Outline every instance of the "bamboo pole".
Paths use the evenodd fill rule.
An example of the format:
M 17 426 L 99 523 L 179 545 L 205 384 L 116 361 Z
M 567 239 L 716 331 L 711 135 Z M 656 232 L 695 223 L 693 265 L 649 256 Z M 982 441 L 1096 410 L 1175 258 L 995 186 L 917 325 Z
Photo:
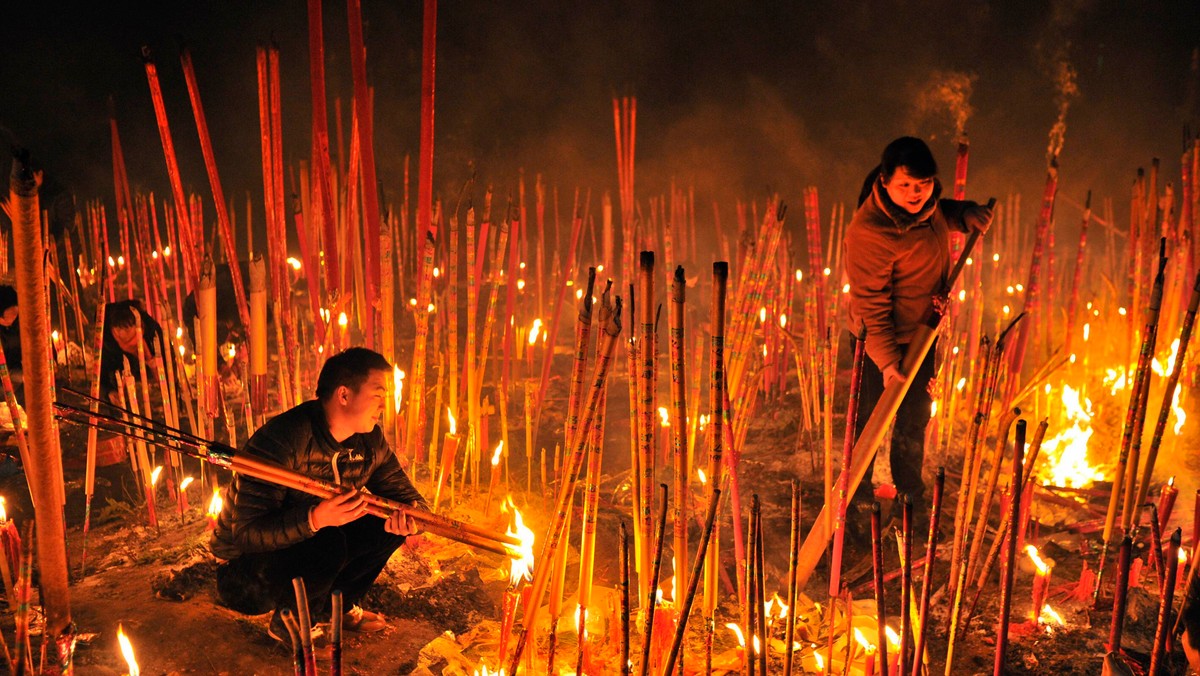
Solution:
M 87 539 L 90 526 L 91 504 L 94 495 L 97 447 L 97 430 L 91 426 L 88 431 L 87 451 L 85 473 L 85 512 L 82 539 L 81 568 L 80 577 L 86 576 Z M 92 399 L 98 399 L 100 395 L 101 377 L 101 354 L 103 346 L 106 303 L 102 296 L 97 302 L 94 344 L 96 348 L 94 363 L 90 372 L 91 392 Z M 24 432 L 20 427 L 15 398 L 8 401 L 10 412 L 13 416 L 15 430 L 24 463 L 28 457 L 28 451 L 25 447 Z M 3 374 L 5 394 L 7 400 L 11 388 L 5 364 Z M 91 407 L 93 411 L 98 410 L 98 403 L 93 403 Z M 107 272 L 101 272 L 102 276 L 107 276 Z M 103 281 L 99 288 L 103 289 Z M 164 368 L 167 363 L 164 358 Z
M 607 397 L 602 392 L 599 410 L 590 430 L 576 430 L 575 434 L 587 434 L 590 438 L 586 475 L 583 526 L 580 548 L 580 575 L 577 595 L 580 608 L 579 615 L 580 632 L 579 641 L 579 660 L 583 660 L 588 637 L 585 631 L 588 610 L 591 604 L 596 547 L 596 523 L 599 506 L 599 488 L 603 455 L 603 420 Z M 608 321 L 607 313 L 612 308 L 608 298 L 612 283 L 610 279 L 603 293 L 604 299 L 600 306 L 598 319 L 601 326 L 606 325 Z M 591 293 L 595 269 L 590 268 L 588 289 L 580 307 L 586 307 L 590 322 Z M 583 317 L 585 310 L 580 310 L 579 331 L 584 332 Z M 583 358 L 586 363 L 586 350 Z M 578 363 L 579 355 L 577 351 L 576 358 Z M 575 383 L 573 377 L 572 390 Z
M 723 472 L 724 424 L 723 405 L 724 363 L 725 311 L 728 277 L 728 263 L 723 260 L 713 263 L 713 299 L 711 307 L 710 332 L 711 350 L 709 406 L 711 413 L 707 491 L 710 504 L 714 493 L 722 483 Z M 708 551 L 708 560 L 705 568 L 704 611 L 710 634 L 718 602 L 719 538 Z
M 876 500 L 872 505 L 871 513 L 872 557 L 874 578 L 873 583 L 874 596 L 876 604 L 877 638 L 877 648 L 879 652 L 880 663 L 886 673 L 890 664 L 888 660 L 888 639 L 886 631 L 886 611 L 884 593 L 884 580 L 881 513 L 880 503 Z
M 1008 439 L 1008 435 L 1012 425 L 1021 414 L 1021 408 L 1013 408 L 1005 412 L 998 425 L 997 432 L 996 448 L 981 502 L 969 552 L 965 560 L 966 579 L 970 579 L 977 568 L 978 558 L 980 554 L 992 502 L 1003 464 L 1004 450 Z
M 1107 646 L 1108 651 L 1119 654 L 1121 650 L 1121 644 L 1127 604 L 1131 559 L 1132 539 L 1127 533 L 1123 538 L 1119 550 L 1117 586 L 1115 590 L 1109 638 Z
M 41 595 L 46 618 L 45 635 L 56 639 L 70 631 L 71 624 L 64 519 L 59 496 L 63 496 L 61 454 L 53 420 L 53 384 L 49 361 L 38 356 L 49 354 L 49 320 L 47 314 L 45 269 L 43 265 L 43 242 L 39 219 L 40 211 L 38 193 L 40 178 L 31 168 L 27 151 L 19 151 L 15 156 L 10 175 L 9 215 L 13 225 L 13 239 L 18 305 L 23 308 L 20 326 L 22 352 L 29 357 L 23 366 L 26 385 L 26 399 L 29 430 L 29 463 L 25 465 L 32 501 L 39 506 L 36 522 Z
M 859 403 L 862 374 L 865 363 L 865 326 L 863 332 L 858 336 L 853 337 L 853 363 L 850 379 L 850 387 L 842 453 L 842 468 L 837 487 L 837 517 L 834 524 L 834 543 L 829 586 L 830 596 L 838 596 L 841 588 L 841 575 L 847 507 L 850 496 L 847 492 L 848 470 L 851 465 Z
M 794 479 L 791 484 L 791 502 L 790 523 L 788 588 L 786 602 L 789 610 L 785 622 L 784 676 L 792 676 L 793 670 L 795 646 L 794 638 L 795 634 L 796 603 L 798 598 L 797 572 L 796 567 L 801 538 L 801 495 L 798 482 Z
M 902 563 L 901 607 L 900 614 L 901 623 L 900 634 L 900 642 L 897 659 L 897 675 L 908 674 L 908 662 L 912 631 L 912 590 L 913 586 L 912 573 L 913 508 L 911 496 L 906 494 L 902 499 L 902 545 L 901 549 Z M 920 655 L 913 658 L 914 663 L 920 664 Z

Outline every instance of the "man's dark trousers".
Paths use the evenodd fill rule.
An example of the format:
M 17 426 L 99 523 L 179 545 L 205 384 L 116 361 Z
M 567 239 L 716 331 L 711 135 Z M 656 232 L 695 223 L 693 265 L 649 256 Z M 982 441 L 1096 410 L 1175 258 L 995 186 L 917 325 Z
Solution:
M 292 579 L 296 577 L 304 578 L 310 611 L 314 622 L 326 620 L 331 610 L 331 591 L 341 590 L 347 610 L 363 597 L 383 569 L 393 552 L 403 544 L 406 538 L 386 532 L 383 519 L 368 515 L 341 526 L 321 528 L 313 537 L 287 548 L 263 553 L 245 554 L 218 567 L 217 586 L 219 596 L 226 606 L 246 614 L 259 614 L 273 609 L 296 608 Z

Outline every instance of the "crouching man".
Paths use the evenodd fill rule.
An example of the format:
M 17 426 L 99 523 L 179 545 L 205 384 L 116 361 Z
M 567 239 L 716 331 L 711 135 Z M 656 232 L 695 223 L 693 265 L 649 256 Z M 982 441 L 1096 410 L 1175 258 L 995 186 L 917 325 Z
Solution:
M 251 477 L 234 474 L 210 544 L 214 555 L 226 561 L 217 568 L 217 591 L 225 606 L 251 615 L 274 609 L 268 630 L 273 638 L 283 641 L 287 635 L 280 613 L 285 608 L 296 610 L 292 578 L 304 578 L 313 622 L 329 617 L 332 591 L 340 590 L 350 611 L 343 620 L 346 631 L 374 632 L 387 626 L 382 615 L 364 610 L 357 605 L 378 576 L 394 551 L 419 530 L 411 519 L 396 512 L 387 520 L 367 514 L 363 491 L 403 503 L 428 508 L 392 453 L 378 424 L 388 400 L 387 384 L 392 368 L 383 356 L 365 348 L 351 348 L 328 359 L 318 377 L 316 397 L 270 420 L 249 439 L 242 453 L 270 460 L 297 472 L 343 486 L 344 494 L 325 500 Z

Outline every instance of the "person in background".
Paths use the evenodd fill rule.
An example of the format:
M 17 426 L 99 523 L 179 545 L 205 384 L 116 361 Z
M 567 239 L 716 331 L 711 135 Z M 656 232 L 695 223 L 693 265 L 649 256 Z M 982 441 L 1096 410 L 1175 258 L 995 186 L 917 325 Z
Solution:
M 855 436 L 859 436 L 887 386 L 903 378 L 901 361 L 920 324 L 948 294 L 947 281 L 951 267 L 950 232 L 987 231 L 993 219 L 992 209 L 974 202 L 942 199 L 936 161 L 924 140 L 906 136 L 892 141 L 883 151 L 880 164 L 864 180 L 858 206 L 843 240 L 845 268 L 849 283 L 849 311 L 852 334 L 860 335 L 864 327 L 867 359 L 863 368 Z M 890 451 L 891 473 L 898 492 L 912 496 L 915 514 L 927 519 L 922 473 L 925 429 L 930 418 L 932 400 L 928 388 L 934 376 L 936 349 L 932 349 L 918 369 L 896 416 Z M 855 516 L 849 520 L 848 533 L 863 541 L 869 534 L 868 515 L 873 496 L 870 465 L 853 499 Z

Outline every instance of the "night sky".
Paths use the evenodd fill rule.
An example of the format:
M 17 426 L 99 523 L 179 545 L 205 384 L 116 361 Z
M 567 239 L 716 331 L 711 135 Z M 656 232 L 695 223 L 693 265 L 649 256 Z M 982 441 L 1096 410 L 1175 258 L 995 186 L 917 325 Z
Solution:
M 776 191 L 796 205 L 805 184 L 820 188 L 822 205 L 853 201 L 863 177 L 891 138 L 910 133 L 930 140 L 947 182 L 952 171 L 955 119 L 947 106 L 922 96 L 933 84 L 968 81 L 972 112 L 964 125 L 973 145 L 968 195 L 980 200 L 1020 191 L 1031 223 L 1045 173 L 1048 134 L 1062 103 L 1056 78 L 1066 63 L 1076 74 L 1078 93 L 1069 98 L 1061 166 L 1059 219 L 1074 222 L 1086 189 L 1114 200 L 1117 215 L 1124 214 L 1135 169 L 1161 156 L 1166 177 L 1177 182 L 1184 125 L 1199 128 L 1200 3 L 1190 1 L 1013 3 L 931 0 L 911 2 L 442 2 L 438 17 L 436 185 L 440 195 L 454 195 L 475 164 L 481 182 L 495 184 L 498 194 L 514 192 L 516 172 L 543 173 L 568 203 L 574 187 L 616 190 L 611 96 L 628 93 L 638 96 L 638 198 L 661 194 L 672 180 L 697 190 L 697 201 L 761 199 Z M 139 48 L 147 44 L 158 62 L 185 186 L 210 198 L 178 56 L 181 44 L 191 48 L 226 193 L 261 203 L 254 46 L 273 39 L 280 46 L 283 71 L 285 155 L 290 166 L 308 155 L 310 121 L 306 9 L 304 1 L 207 1 L 150 3 L 6 3 L 0 33 L 0 135 L 30 148 L 52 178 L 81 199 L 113 197 L 106 101 L 113 99 L 133 186 L 166 195 L 167 179 Z M 399 202 L 405 153 L 417 153 L 422 3 L 364 0 L 368 76 L 376 91 L 376 152 L 385 199 Z M 345 2 L 326 2 L 325 27 L 331 126 L 338 95 L 348 119 L 350 85 Z

